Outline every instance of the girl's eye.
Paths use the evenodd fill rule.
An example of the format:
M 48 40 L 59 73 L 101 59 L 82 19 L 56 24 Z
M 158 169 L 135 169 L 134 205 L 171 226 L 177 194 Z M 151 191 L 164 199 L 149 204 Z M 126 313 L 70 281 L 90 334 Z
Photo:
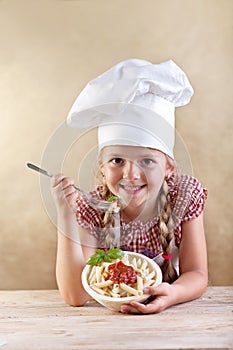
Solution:
M 144 164 L 144 166 L 148 166 L 154 164 L 154 161 L 152 159 L 146 158 L 141 161 L 143 167 Z
M 112 158 L 110 162 L 115 165 L 122 164 L 123 163 L 123 159 L 121 158 L 113 158 L 113 160 Z

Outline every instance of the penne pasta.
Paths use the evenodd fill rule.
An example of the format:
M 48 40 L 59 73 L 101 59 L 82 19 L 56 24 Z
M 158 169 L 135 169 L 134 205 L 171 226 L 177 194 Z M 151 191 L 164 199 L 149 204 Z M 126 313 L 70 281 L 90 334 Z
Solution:
M 146 269 L 148 265 L 147 261 L 145 260 L 144 260 L 141 266 L 141 270 L 146 270 Z
M 94 285 L 90 285 L 91 288 L 98 293 L 104 295 L 108 296 L 108 293 L 103 289 L 99 288 Z
M 103 268 L 101 267 L 103 266 L 96 266 L 96 277 L 97 283 L 100 283 L 102 279 L 102 275 L 101 272 Z
M 131 295 L 139 296 L 137 295 L 139 295 L 137 290 L 136 289 L 131 287 L 128 285 L 124 283 L 123 283 L 119 285 L 121 286 L 121 288 L 126 291 Z
M 114 293 L 113 291 L 110 291 L 110 295 L 115 298 L 119 298 L 122 296 L 118 293 Z
M 145 279 L 146 281 L 154 279 L 152 278 L 155 277 L 155 271 L 153 270 L 152 272 L 147 274 L 145 277 Z
M 127 296 L 127 292 L 121 289 L 120 296 L 121 297 L 126 297 Z
M 103 262 L 97 266 L 91 266 L 89 276 L 87 276 L 88 283 L 93 290 L 99 294 L 104 295 L 115 298 L 122 298 L 128 296 L 139 296 L 143 295 L 143 289 L 154 284 L 156 277 L 156 272 L 152 268 L 148 262 L 142 258 L 132 257 L 126 255 L 121 259 L 116 259 L 112 262 Z M 121 270 L 114 271 L 118 268 L 122 268 L 122 279 L 119 283 L 118 279 L 121 274 Z M 123 280 L 129 271 L 129 276 L 127 281 Z
M 137 287 L 138 293 L 142 295 L 143 293 L 143 280 L 141 276 L 137 276 Z
M 95 283 L 95 286 L 99 288 L 104 288 L 109 286 L 113 284 L 114 283 L 110 280 L 106 280 L 108 281 L 104 281 L 97 283 L 99 282 Z
M 113 287 L 112 292 L 114 293 L 118 293 L 118 295 L 121 291 L 121 289 L 119 285 L 118 284 L 114 284 Z
M 144 283 L 144 288 L 147 287 L 151 285 L 156 281 L 154 280 L 149 280 Z
M 93 267 L 89 276 L 88 279 L 89 284 L 91 285 L 96 282 L 96 266 L 93 266 Z
M 132 264 L 135 269 L 137 269 L 138 265 L 136 261 L 136 260 L 135 256 L 132 261 Z

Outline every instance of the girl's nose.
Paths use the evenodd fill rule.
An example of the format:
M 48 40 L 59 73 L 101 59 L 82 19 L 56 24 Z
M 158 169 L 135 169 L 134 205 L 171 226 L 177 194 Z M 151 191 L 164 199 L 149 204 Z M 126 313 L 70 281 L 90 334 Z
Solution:
M 134 162 L 130 161 L 126 161 L 123 171 L 123 178 L 128 180 L 132 180 L 139 179 L 140 177 L 140 169 L 138 165 Z

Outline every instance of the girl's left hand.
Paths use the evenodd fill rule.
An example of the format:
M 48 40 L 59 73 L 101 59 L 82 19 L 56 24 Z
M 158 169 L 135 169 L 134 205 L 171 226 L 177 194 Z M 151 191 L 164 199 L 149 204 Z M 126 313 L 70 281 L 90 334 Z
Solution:
M 138 313 L 147 314 L 158 313 L 160 312 L 169 306 L 172 305 L 172 299 L 173 289 L 172 285 L 169 284 L 164 282 L 165 283 L 163 283 L 156 287 L 148 287 L 144 289 L 144 293 L 156 296 L 155 300 L 146 305 L 143 305 L 145 304 L 139 302 L 133 301 L 128 304 L 123 304 L 121 307 L 121 312 L 124 313 Z

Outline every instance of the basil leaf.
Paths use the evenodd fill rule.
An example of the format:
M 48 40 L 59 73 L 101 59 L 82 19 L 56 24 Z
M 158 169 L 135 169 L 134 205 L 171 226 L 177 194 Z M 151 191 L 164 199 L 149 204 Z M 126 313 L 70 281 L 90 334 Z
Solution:
M 97 265 L 104 260 L 102 258 L 98 253 L 93 255 L 86 261 L 86 264 L 94 266 L 95 265 Z
M 124 254 L 124 253 L 121 249 L 117 248 L 112 248 L 114 249 L 111 249 L 106 253 L 110 259 L 112 259 L 123 258 Z
M 111 258 L 109 257 L 107 253 L 106 253 L 103 258 L 104 262 L 111 262 Z
M 89 258 L 86 262 L 87 265 L 91 265 L 92 266 L 100 264 L 102 261 L 107 262 L 111 262 L 111 260 L 119 258 L 121 258 L 124 256 L 124 252 L 120 249 L 118 248 L 114 248 L 109 250 L 105 253 L 105 251 L 101 249 L 97 249 L 96 252 L 96 253 L 89 257 Z
M 97 249 L 96 251 L 100 256 L 104 257 L 106 253 L 105 252 L 105 251 L 101 249 Z
M 112 196 L 106 200 L 109 202 L 112 202 L 118 200 L 118 197 L 114 196 Z

